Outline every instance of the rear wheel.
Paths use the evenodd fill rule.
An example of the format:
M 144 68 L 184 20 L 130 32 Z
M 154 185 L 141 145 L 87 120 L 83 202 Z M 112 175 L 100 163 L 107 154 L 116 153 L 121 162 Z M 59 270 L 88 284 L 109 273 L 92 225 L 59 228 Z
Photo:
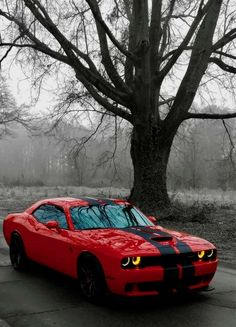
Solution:
M 90 255 L 86 255 L 86 256 L 80 259 L 78 265 L 79 283 L 81 292 L 84 297 L 88 300 L 93 302 L 97 302 L 99 300 L 103 299 L 106 293 L 107 289 L 106 283 L 102 267 L 101 266 L 97 259 Z
M 25 252 L 23 242 L 20 236 L 16 233 L 15 232 L 12 236 L 10 244 L 10 258 L 12 265 L 15 270 L 23 270 L 26 266 L 27 262 L 27 258 Z

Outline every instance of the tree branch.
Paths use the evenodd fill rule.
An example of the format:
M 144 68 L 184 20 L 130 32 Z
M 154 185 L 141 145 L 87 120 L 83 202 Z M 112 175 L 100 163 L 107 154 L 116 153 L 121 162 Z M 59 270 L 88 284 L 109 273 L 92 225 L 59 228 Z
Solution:
M 75 70 L 78 76 L 79 71 L 81 76 L 82 76 L 95 86 L 98 90 L 108 96 L 113 100 L 124 106 L 128 106 L 127 98 L 130 98 L 127 94 L 121 92 L 116 88 L 114 87 L 99 74 L 97 70 L 95 72 L 95 66 L 92 62 L 93 69 L 89 69 L 83 65 L 79 58 L 74 54 L 77 53 L 75 49 L 77 49 L 59 30 L 48 15 L 43 7 L 38 0 L 23 0 L 29 9 L 37 19 L 46 29 L 59 43 L 62 47 L 64 51 L 67 55 L 70 66 Z M 83 56 L 88 57 L 87 55 L 83 54 Z M 44 16 L 40 13 L 43 12 Z
M 187 33 L 182 42 L 179 46 L 174 52 L 172 56 L 164 67 L 161 71 L 158 77 L 158 81 L 163 79 L 169 72 L 187 46 L 189 42 L 194 34 L 200 22 L 211 6 L 214 2 L 216 0 L 208 0 L 208 1 L 204 7 L 203 6 L 204 1 L 201 1 L 197 15 L 193 21 Z
M 172 137 L 177 130 L 181 122 L 186 119 L 188 110 L 189 110 L 198 88 L 203 75 L 207 67 L 212 50 L 212 41 L 216 24 L 218 19 L 221 7 L 222 0 L 214 0 L 214 2 L 211 2 L 211 6 L 200 26 L 195 39 L 192 52 L 187 70 L 181 83 L 172 106 L 164 121 L 163 126 L 164 130 L 169 134 L 169 137 Z
M 217 65 L 223 70 L 230 73 L 236 74 L 236 68 L 223 62 L 221 59 L 215 57 L 211 57 L 209 60 L 209 62 L 215 63 Z
M 178 49 L 177 47 L 176 49 L 174 49 L 164 55 L 163 56 L 161 59 L 162 63 L 163 62 L 173 55 Z M 185 47 L 184 51 L 189 50 L 187 51 L 192 50 L 192 46 L 189 46 Z
M 227 44 L 236 38 L 236 28 L 235 28 L 231 30 L 227 33 L 212 46 L 212 50 L 213 52 L 219 49 L 224 47 Z
M 167 37 L 167 33 L 168 25 L 170 20 L 173 16 L 172 15 L 174 8 L 176 0 L 171 0 L 173 1 L 170 1 L 169 11 L 167 15 L 164 20 L 163 27 L 163 34 L 162 45 L 161 47 L 159 56 L 162 57 L 165 50 L 167 43 L 166 45 Z
M 150 25 L 149 32 L 150 53 L 150 65 L 152 73 L 155 74 L 158 64 L 158 51 L 162 33 L 161 24 L 161 13 L 162 1 L 160 0 L 152 0 L 152 12 Z
M 236 56 L 229 54 L 225 52 L 221 51 L 217 50 L 219 51 L 214 51 L 215 54 L 220 54 L 218 55 L 223 56 L 231 59 L 236 60 Z
M 76 73 L 76 76 L 86 88 L 88 91 L 96 101 L 106 109 L 114 114 L 119 116 L 120 117 L 125 119 L 131 123 L 133 119 L 131 114 L 130 114 L 126 111 L 122 109 L 117 106 L 115 106 L 108 102 L 106 98 L 102 97 L 95 89 L 93 85 L 86 80 L 82 75 Z
M 50 56 L 51 57 L 57 60 L 69 65 L 69 63 L 68 58 L 55 51 L 54 51 L 49 48 L 43 43 L 39 41 L 41 44 L 40 46 L 39 43 L 37 45 L 29 44 L 22 44 L 2 43 L 1 42 L 0 47 L 8 46 L 10 47 L 4 56 L 0 59 L 0 63 L 6 58 L 6 54 L 8 54 L 10 49 L 14 48 L 12 47 L 19 48 L 31 48 L 38 51 Z
M 40 23 L 46 28 L 49 33 L 53 35 L 58 42 L 62 47 L 65 52 L 71 59 L 75 60 L 75 58 L 74 53 L 75 53 L 80 57 L 86 61 L 92 71 L 97 72 L 97 71 L 96 67 L 92 61 L 89 57 L 89 56 L 82 52 L 71 42 L 63 35 L 53 22 L 45 9 L 42 5 L 38 0 L 22 0 L 26 3 L 25 4 L 30 10 Z M 42 11 L 43 15 L 39 12 Z M 13 20 L 16 22 L 16 19 Z M 38 9 L 39 7 L 40 11 Z
M 221 114 L 213 113 L 187 113 L 185 116 L 184 120 L 191 119 L 211 119 L 215 120 L 220 119 L 227 119 L 236 118 L 236 112 L 232 112 L 234 113 L 225 113 Z
M 14 47 L 14 46 L 18 40 L 22 37 L 22 34 L 19 35 L 19 36 L 14 39 L 12 43 L 6 45 L 6 44 L 4 45 L 2 42 L 1 37 L 0 40 L 0 46 L 5 46 L 9 46 L 9 47 L 5 53 L 0 60 L 0 66 L 1 68 L 1 64 L 3 60 L 7 57 L 10 52 Z
M 79 142 L 75 139 L 76 143 L 72 148 L 70 151 L 70 155 L 72 155 L 72 156 L 75 160 L 78 156 L 83 147 L 85 147 L 86 143 L 87 143 L 91 140 L 94 135 L 96 135 L 99 129 L 102 125 L 105 115 L 105 113 L 104 112 L 100 118 L 100 122 L 97 125 L 93 132 L 88 136 L 87 137 L 83 137 Z
M 169 104 L 171 101 L 172 103 L 175 99 L 175 96 L 174 96 L 172 97 L 171 97 L 162 101 L 159 102 L 159 107 L 160 105 Z
M 235 146 L 231 136 L 230 131 L 228 128 L 227 124 L 225 122 L 223 118 L 222 121 L 224 127 L 229 140 L 230 146 L 229 156 L 231 163 L 232 166 L 234 170 L 236 170 L 235 167 L 235 163 L 233 159 L 233 153 L 235 149 Z
M 8 20 L 15 23 L 18 26 L 20 31 L 20 35 L 12 42 L 11 43 L 7 42 L 2 42 L 0 43 L 0 47 L 9 46 L 9 50 L 6 53 L 2 58 L 1 61 L 2 61 L 13 47 L 28 47 L 42 52 L 49 55 L 55 59 L 56 59 L 67 64 L 69 64 L 68 58 L 57 51 L 55 51 L 51 49 L 32 34 L 26 26 L 16 18 L 4 12 L 0 9 L 0 14 Z M 21 44 L 15 43 L 19 40 L 25 36 L 26 36 L 35 44 Z
M 92 12 L 94 17 L 100 24 L 112 42 L 117 48 L 117 49 L 127 57 L 135 62 L 136 61 L 138 60 L 138 57 L 137 57 L 132 53 L 128 51 L 124 48 L 122 46 L 114 36 L 104 21 L 101 16 L 100 11 L 97 10 L 97 5 L 96 0 L 86 0 Z
M 93 8 L 92 12 L 96 23 L 97 30 L 102 58 L 102 62 L 104 66 L 109 77 L 114 85 L 120 89 L 126 92 L 129 92 L 129 90 L 119 75 L 112 62 L 109 51 L 106 34 L 105 30 L 102 24 L 101 25 L 101 21 L 103 21 L 99 7 L 96 1 L 92 0 L 88 0 L 89 6 Z
M 133 52 L 135 48 L 135 34 L 134 17 L 135 16 L 131 15 L 131 11 L 129 7 L 129 0 L 124 0 L 125 7 L 129 21 L 129 25 L 128 29 L 129 33 L 128 46 L 128 51 Z M 134 63 L 130 58 L 126 57 L 125 64 L 125 82 L 126 82 L 128 86 L 132 87 L 132 86 L 134 75 L 133 71 L 134 67 Z M 132 6 L 134 5 L 132 2 Z

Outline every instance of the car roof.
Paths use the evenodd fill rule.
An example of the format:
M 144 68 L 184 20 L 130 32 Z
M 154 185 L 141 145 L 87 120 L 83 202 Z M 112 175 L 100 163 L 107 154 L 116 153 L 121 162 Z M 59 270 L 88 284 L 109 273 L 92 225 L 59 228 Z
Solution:
M 65 206 L 73 207 L 76 206 L 86 206 L 90 205 L 107 204 L 129 204 L 126 200 L 120 199 L 101 198 L 85 197 L 74 198 L 70 197 L 57 197 L 59 198 L 54 198 L 44 199 L 34 204 L 30 209 L 33 207 L 35 208 L 45 204 L 51 204 L 64 207 Z

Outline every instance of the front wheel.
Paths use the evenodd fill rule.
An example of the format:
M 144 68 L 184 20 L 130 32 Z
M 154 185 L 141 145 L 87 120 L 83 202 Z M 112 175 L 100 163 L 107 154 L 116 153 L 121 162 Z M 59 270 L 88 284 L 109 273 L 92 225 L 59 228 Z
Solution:
M 81 292 L 84 297 L 88 300 L 93 302 L 97 302 L 99 300 L 103 299 L 106 293 L 107 289 L 106 283 L 104 275 L 102 268 L 100 264 L 96 259 L 91 256 L 87 256 L 80 260 L 78 267 L 79 281 L 79 283 Z
M 11 239 L 10 246 L 10 257 L 11 263 L 14 269 L 17 270 L 23 270 L 25 267 L 27 262 L 27 258 L 25 252 L 23 242 L 21 238 L 18 234 L 13 234 Z

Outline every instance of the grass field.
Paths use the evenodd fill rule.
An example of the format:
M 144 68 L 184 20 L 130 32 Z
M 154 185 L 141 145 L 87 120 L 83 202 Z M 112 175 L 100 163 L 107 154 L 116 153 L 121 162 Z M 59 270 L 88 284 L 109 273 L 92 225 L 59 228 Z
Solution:
M 129 195 L 129 190 L 124 188 L 105 187 L 103 188 L 91 188 L 83 186 L 78 187 L 72 186 L 58 186 L 28 187 L 6 187 L 0 186 L 0 198 L 4 199 L 9 198 L 15 199 L 28 198 L 33 200 L 43 198 L 47 198 L 59 196 L 69 196 L 73 197 L 84 196 L 115 197 L 123 197 Z M 171 199 L 175 201 L 179 201 L 184 204 L 188 206 L 199 204 L 209 204 L 219 206 L 225 206 L 236 205 L 236 191 L 234 190 L 225 191 L 219 190 L 200 189 L 198 190 L 183 190 L 174 192 L 170 192 Z
M 173 208 L 159 218 L 159 222 L 162 226 L 190 233 L 207 239 L 212 242 L 217 246 L 220 260 L 224 263 L 228 263 L 236 267 L 236 191 L 226 191 L 201 189 L 203 190 L 189 190 L 170 193 L 173 205 Z M 130 191 L 126 189 L 110 188 L 89 188 L 87 187 L 59 186 L 57 187 L 0 187 L 0 217 L 3 217 L 8 212 L 12 211 L 23 210 L 36 201 L 45 198 L 64 196 L 76 197 L 85 196 L 110 197 L 117 198 L 127 196 Z
M 179 201 L 184 204 L 190 206 L 198 204 L 201 205 L 214 205 L 218 207 L 225 207 L 233 205 L 236 205 L 236 191 L 234 190 L 223 191 L 219 189 L 220 190 L 211 190 L 207 189 L 203 188 L 205 189 L 192 190 L 178 191 L 175 193 L 170 191 L 170 195 L 173 201 L 174 200 Z

